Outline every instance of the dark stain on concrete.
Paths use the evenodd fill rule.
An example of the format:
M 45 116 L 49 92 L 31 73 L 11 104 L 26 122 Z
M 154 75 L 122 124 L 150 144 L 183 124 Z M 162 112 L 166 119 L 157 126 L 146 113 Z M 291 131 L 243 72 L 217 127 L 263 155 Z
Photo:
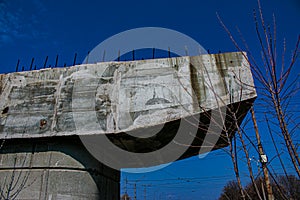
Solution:
M 196 106 L 201 103 L 201 102 L 200 85 L 198 81 L 197 70 L 193 65 L 194 64 L 191 64 L 189 65 L 190 69 L 190 75 L 191 83 L 193 91 L 191 92 L 195 93 L 193 95 L 193 99 L 194 101 L 194 96 L 195 94 L 198 102 L 199 103 L 193 104 Z

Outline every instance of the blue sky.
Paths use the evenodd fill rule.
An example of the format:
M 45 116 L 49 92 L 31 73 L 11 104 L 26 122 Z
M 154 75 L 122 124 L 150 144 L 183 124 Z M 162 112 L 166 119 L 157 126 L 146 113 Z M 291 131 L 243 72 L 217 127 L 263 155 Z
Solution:
M 20 58 L 20 67 L 24 66 L 27 71 L 33 56 L 38 69 L 42 67 L 46 56 L 49 56 L 48 65 L 54 66 L 56 55 L 59 55 L 58 65 L 63 67 L 64 63 L 70 66 L 73 62 L 74 53 L 78 54 L 77 61 L 81 62 L 89 51 L 102 41 L 113 35 L 126 30 L 141 27 L 162 27 L 176 30 L 191 37 L 212 53 L 235 51 L 234 46 L 220 24 L 216 16 L 217 11 L 226 25 L 237 37 L 236 26 L 240 29 L 254 55 L 260 56 L 253 19 L 253 9 L 258 7 L 255 0 L 231 0 L 223 1 L 219 0 L 203 1 L 190 0 L 182 1 L 175 0 L 171 1 L 114 1 L 78 0 L 74 1 L 68 0 L 57 1 L 21 0 L 0 0 L 0 73 L 14 72 L 17 61 Z M 161 170 L 152 173 L 138 174 L 122 173 L 122 193 L 125 187 L 125 176 L 128 180 L 127 189 L 129 194 L 133 196 L 133 181 L 137 181 L 138 197 L 143 198 L 145 186 L 148 199 L 160 198 L 165 199 L 216 199 L 219 195 L 224 184 L 229 180 L 234 179 L 232 167 L 229 156 L 222 150 L 218 150 L 201 159 L 197 157 L 177 162 Z M 282 44 L 285 37 L 289 54 L 293 48 L 300 30 L 300 2 L 296 0 L 281 1 L 277 0 L 270 1 L 262 0 L 262 4 L 267 23 L 272 22 L 272 13 L 276 15 L 278 44 Z M 299 74 L 299 67 L 295 73 Z

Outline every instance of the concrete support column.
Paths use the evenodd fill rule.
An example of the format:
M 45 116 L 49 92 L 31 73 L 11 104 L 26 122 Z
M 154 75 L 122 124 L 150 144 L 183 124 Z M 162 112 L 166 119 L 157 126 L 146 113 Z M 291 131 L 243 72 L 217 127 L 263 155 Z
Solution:
M 19 199 L 23 200 L 28 199 L 66 200 L 70 199 L 75 200 L 83 199 L 94 200 L 98 199 L 109 200 L 115 200 L 120 198 L 120 172 L 108 167 L 94 159 L 84 147 L 78 137 L 68 137 L 57 137 L 33 139 L 15 139 L 5 140 L 0 150 L 0 199 Z

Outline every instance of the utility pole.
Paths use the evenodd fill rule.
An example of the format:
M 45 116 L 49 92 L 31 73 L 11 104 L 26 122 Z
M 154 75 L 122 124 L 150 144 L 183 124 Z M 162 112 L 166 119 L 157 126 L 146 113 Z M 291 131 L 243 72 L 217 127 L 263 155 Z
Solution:
M 262 144 L 261 143 L 260 137 L 257 124 L 255 115 L 253 107 L 250 108 L 252 119 L 254 125 L 257 142 L 259 155 L 264 175 L 264 177 L 266 185 L 268 196 L 268 200 L 274 200 L 274 198 L 272 188 L 270 182 L 267 166 L 267 157 L 264 153 Z

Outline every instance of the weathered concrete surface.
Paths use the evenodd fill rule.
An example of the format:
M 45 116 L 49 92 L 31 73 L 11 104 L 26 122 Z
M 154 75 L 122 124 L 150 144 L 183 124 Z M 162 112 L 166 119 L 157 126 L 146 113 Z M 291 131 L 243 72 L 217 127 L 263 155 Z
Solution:
M 88 153 L 82 145 L 78 137 L 71 137 L 67 137 L 40 139 L 17 139 L 7 140 L 1 150 L 0 159 L 0 195 L 0 199 L 45 200 L 103 200 L 117 200 L 120 196 L 120 187 L 119 183 L 120 179 L 120 172 L 112 169 L 99 162 Z
M 242 53 L 225 53 L 227 54 L 204 55 L 192 57 L 185 57 L 125 62 L 111 62 L 82 65 L 66 68 L 49 69 L 34 71 L 13 73 L 0 76 L 0 138 L 26 138 L 73 135 L 121 133 L 168 122 L 215 108 L 220 100 L 226 105 L 252 99 L 256 97 L 255 89 L 249 86 L 253 85 L 252 76 L 248 65 Z M 214 91 L 219 97 L 214 96 Z M 247 84 L 241 84 L 241 80 Z

